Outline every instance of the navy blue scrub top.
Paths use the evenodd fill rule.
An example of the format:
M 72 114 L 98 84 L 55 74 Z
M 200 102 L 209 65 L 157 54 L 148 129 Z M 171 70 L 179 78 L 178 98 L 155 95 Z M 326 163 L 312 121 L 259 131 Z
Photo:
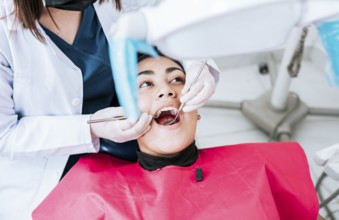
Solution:
M 101 109 L 112 106 L 119 106 L 118 100 L 116 96 L 109 58 L 108 51 L 108 44 L 107 40 L 93 6 L 92 5 L 83 11 L 82 20 L 72 46 L 55 34 L 44 27 L 45 32 L 58 47 L 75 65 L 81 69 L 83 78 L 83 99 L 82 114 L 91 114 Z M 108 148 L 110 153 L 120 158 L 133 161 L 137 159 L 136 151 L 137 147 L 136 141 L 132 141 L 124 143 L 117 143 L 104 139 L 100 139 L 100 149 L 103 151 Z M 76 163 L 83 154 L 79 155 L 71 155 L 66 165 L 63 175 L 67 173 L 70 168 Z

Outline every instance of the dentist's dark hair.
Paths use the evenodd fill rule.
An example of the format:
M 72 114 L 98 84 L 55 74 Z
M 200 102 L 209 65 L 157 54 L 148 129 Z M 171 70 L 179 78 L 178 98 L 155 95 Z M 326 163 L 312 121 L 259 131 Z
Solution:
M 19 22 L 24 28 L 29 29 L 36 38 L 42 42 L 46 42 L 44 38 L 38 30 L 36 24 L 36 20 L 39 19 L 42 13 L 44 7 L 43 0 L 13 0 L 15 7 L 15 11 L 12 12 L 13 15 L 14 13 L 16 18 Z M 112 0 L 115 4 L 117 10 L 121 11 L 121 0 Z M 108 0 L 99 0 L 99 4 L 104 2 Z

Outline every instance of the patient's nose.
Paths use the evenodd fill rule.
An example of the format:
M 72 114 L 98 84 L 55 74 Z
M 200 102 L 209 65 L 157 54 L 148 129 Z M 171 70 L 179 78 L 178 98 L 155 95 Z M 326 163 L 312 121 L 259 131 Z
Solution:
M 167 86 L 168 87 L 165 87 L 159 90 L 158 97 L 159 98 L 172 97 L 172 98 L 176 97 L 176 95 L 175 91 L 171 89 L 171 88 Z

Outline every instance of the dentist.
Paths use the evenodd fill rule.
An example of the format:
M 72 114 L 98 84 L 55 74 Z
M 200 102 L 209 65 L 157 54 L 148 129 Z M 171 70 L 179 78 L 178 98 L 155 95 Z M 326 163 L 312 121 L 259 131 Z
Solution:
M 137 144 L 135 140 L 150 129 L 151 115 L 143 114 L 135 121 L 128 120 L 102 123 L 92 126 L 86 122 L 91 118 L 103 118 L 125 115 L 117 100 L 108 53 L 108 43 L 106 37 L 111 24 L 115 22 L 124 11 L 131 11 L 146 5 L 154 4 L 158 1 L 127 1 L 63 0 L 50 1 L 34 0 L 1 0 L 0 9 L 0 148 L 0 220 L 31 219 L 31 212 L 47 195 L 55 187 L 59 181 L 76 162 L 82 154 L 104 152 L 128 160 L 135 160 Z M 218 71 L 212 62 L 204 71 L 202 80 L 210 82 L 208 88 L 187 92 L 187 103 L 193 100 L 190 111 L 203 104 L 214 92 Z M 194 71 L 198 62 L 186 63 L 187 74 Z

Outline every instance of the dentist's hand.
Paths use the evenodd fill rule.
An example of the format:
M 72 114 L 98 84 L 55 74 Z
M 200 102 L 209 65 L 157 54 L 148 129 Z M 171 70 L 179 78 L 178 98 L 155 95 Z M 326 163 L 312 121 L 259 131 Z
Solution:
M 142 113 L 138 119 L 138 120 L 134 122 L 129 120 L 130 119 L 122 120 L 110 121 L 90 124 L 91 128 L 91 132 L 93 136 L 100 138 L 104 138 L 119 143 L 125 142 L 136 139 L 141 136 L 145 133 L 150 129 L 150 123 L 152 119 L 152 116 L 145 113 Z M 121 116 L 125 116 L 124 112 L 122 107 L 112 107 L 106 108 L 98 111 L 92 115 L 91 120 L 106 118 Z
M 323 166 L 324 166 L 324 170 L 327 175 L 334 179 L 339 181 L 339 144 L 336 144 L 319 151 L 315 153 L 315 157 L 314 158 L 317 164 Z
M 190 112 L 204 105 L 213 94 L 214 94 L 216 86 L 216 82 L 207 65 L 203 69 L 196 83 L 190 87 L 194 78 L 200 69 L 203 62 L 196 61 L 186 68 L 186 82 L 182 92 L 183 95 L 180 100 L 182 103 L 185 102 L 185 105 L 183 109 L 184 112 Z

